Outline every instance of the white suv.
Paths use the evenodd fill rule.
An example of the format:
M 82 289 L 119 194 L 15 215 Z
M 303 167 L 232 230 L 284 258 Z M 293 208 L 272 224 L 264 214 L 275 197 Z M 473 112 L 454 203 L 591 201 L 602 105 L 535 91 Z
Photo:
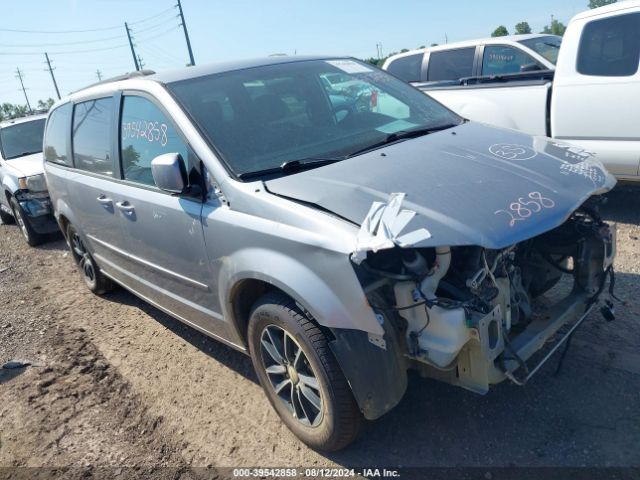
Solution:
M 34 246 L 45 240 L 47 234 L 58 231 L 58 227 L 52 212 L 43 171 L 42 142 L 46 115 L 35 115 L 0 123 L 0 220 L 4 223 L 17 222 L 27 242 Z

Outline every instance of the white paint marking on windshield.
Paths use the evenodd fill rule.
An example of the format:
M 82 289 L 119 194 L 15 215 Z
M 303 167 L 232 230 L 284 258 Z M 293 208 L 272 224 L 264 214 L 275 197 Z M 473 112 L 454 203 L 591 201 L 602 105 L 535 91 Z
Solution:
M 351 60 L 328 60 L 325 62 L 347 73 L 353 74 L 356 73 L 369 73 L 373 71 L 364 65 Z

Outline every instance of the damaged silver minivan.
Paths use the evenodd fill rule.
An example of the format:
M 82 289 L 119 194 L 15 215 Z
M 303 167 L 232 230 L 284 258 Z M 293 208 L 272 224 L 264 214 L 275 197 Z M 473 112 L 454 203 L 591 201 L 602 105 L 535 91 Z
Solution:
M 372 66 L 347 58 L 276 57 L 263 60 L 191 68 L 169 73 L 113 79 L 75 93 L 53 106 L 45 132 L 46 176 L 57 219 L 89 289 L 104 294 L 115 283 L 206 334 L 251 355 L 258 378 L 278 415 L 300 439 L 315 449 L 338 450 L 353 441 L 365 419 L 373 420 L 393 408 L 405 393 L 408 369 L 482 394 L 504 379 L 523 385 L 548 356 L 532 356 L 553 338 L 555 350 L 599 302 L 612 270 L 616 234 L 597 214 L 601 197 L 616 181 L 590 153 L 546 139 L 468 122 L 409 85 Z M 349 80 L 338 84 L 327 80 L 337 74 Z

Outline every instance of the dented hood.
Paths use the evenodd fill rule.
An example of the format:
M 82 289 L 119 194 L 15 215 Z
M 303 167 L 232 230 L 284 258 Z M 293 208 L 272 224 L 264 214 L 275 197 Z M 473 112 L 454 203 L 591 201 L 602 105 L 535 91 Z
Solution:
M 616 182 L 592 153 L 547 138 L 531 136 L 510 130 L 499 129 L 475 123 L 467 123 L 451 129 L 404 141 L 333 164 L 266 182 L 267 189 L 274 194 L 314 204 L 359 225 L 369 223 L 373 202 L 388 203 L 392 193 L 403 193 L 402 209 L 415 213 L 403 228 L 402 234 L 427 230 L 430 235 L 423 235 L 415 246 L 437 246 L 476 245 L 494 249 L 506 247 L 540 234 L 559 225 L 591 195 L 609 190 Z

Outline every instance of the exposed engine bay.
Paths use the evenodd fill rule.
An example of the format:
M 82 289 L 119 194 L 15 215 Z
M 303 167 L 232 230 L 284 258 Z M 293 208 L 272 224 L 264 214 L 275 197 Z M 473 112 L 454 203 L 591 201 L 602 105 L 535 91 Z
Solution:
M 612 263 L 615 252 L 615 233 L 598 215 L 599 197 L 594 197 L 573 213 L 560 227 L 498 251 L 475 246 L 443 246 L 432 248 L 396 248 L 370 252 L 357 269 L 372 308 L 392 324 L 400 339 L 407 366 L 429 376 L 485 394 L 490 386 L 507 378 L 521 385 L 528 379 L 529 369 L 526 361 L 565 325 L 582 321 L 601 295 L 608 276 L 613 279 Z

